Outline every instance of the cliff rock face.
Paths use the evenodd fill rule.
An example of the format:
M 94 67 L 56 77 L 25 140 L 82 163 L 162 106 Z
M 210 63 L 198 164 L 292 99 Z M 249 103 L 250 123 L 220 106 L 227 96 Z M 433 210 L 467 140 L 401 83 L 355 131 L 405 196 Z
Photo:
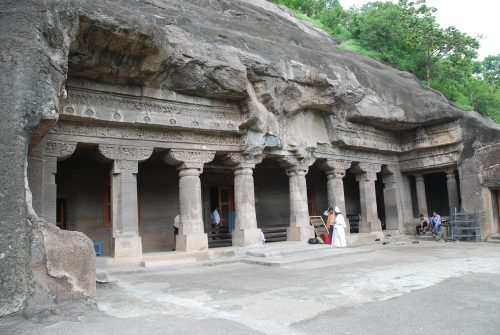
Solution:
M 60 300 L 89 297 L 95 295 L 94 276 L 95 261 L 72 262 L 61 258 L 62 253 L 76 261 L 81 254 L 92 260 L 92 243 L 77 232 L 58 232 L 53 223 L 45 223 L 30 211 L 29 190 L 26 180 L 26 160 L 28 148 L 35 145 L 57 121 L 60 103 L 65 99 L 64 85 L 68 76 L 82 78 L 113 85 L 130 85 L 167 90 L 201 97 L 225 99 L 240 102 L 244 120 L 239 126 L 257 146 L 262 144 L 262 135 L 272 135 L 287 147 L 314 146 L 323 141 L 332 141 L 328 134 L 319 134 L 311 143 L 291 134 L 301 126 L 299 112 L 309 110 L 324 112 L 330 125 L 352 122 L 398 132 L 435 123 L 463 120 L 464 150 L 462 157 L 464 176 L 474 179 L 474 168 L 487 170 L 488 180 L 477 180 L 481 183 L 498 184 L 499 141 L 500 127 L 474 114 L 467 114 L 455 108 L 439 93 L 421 87 L 414 76 L 337 47 L 335 41 L 323 33 L 297 20 L 287 12 L 263 0 L 138 0 L 104 1 L 68 0 L 60 1 L 12 0 L 0 2 L 0 106 L 2 113 L 0 149 L 2 153 L 0 203 L 0 264 L 2 301 L 0 315 L 7 315 L 27 307 L 30 315 L 37 314 L 37 300 L 44 308 L 58 301 L 53 292 L 65 292 Z

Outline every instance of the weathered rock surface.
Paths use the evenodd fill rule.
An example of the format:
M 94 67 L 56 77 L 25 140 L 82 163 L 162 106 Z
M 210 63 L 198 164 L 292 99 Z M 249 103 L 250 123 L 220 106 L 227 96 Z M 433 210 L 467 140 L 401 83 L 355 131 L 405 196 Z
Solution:
M 474 169 L 488 170 L 493 183 L 497 184 L 500 128 L 477 115 L 465 113 L 455 108 L 439 93 L 421 88 L 416 78 L 409 74 L 337 47 L 336 42 L 321 32 L 293 18 L 290 14 L 263 0 L 144 0 L 98 1 L 72 0 L 60 1 L 13 0 L 0 2 L 0 109 L 2 113 L 0 150 L 2 154 L 0 202 L 0 287 L 2 294 L 0 315 L 7 315 L 27 307 L 28 315 L 34 315 L 56 302 L 93 296 L 95 281 L 92 262 L 74 262 L 75 253 L 90 256 L 92 244 L 78 233 L 61 232 L 29 213 L 26 188 L 26 157 L 29 145 L 34 145 L 57 120 L 60 101 L 65 98 L 64 84 L 68 75 L 114 85 L 128 85 L 165 89 L 196 96 L 227 99 L 240 102 L 246 120 L 239 126 L 248 129 L 249 147 L 264 145 L 264 134 L 273 135 L 273 142 L 288 141 L 291 146 L 311 145 L 286 135 L 289 130 L 300 128 L 300 118 L 289 125 L 286 120 L 305 110 L 325 113 L 332 122 L 355 122 L 395 131 L 410 129 L 421 125 L 463 119 L 465 141 L 462 156 L 464 182 L 474 182 Z M 329 135 L 319 134 L 316 143 Z

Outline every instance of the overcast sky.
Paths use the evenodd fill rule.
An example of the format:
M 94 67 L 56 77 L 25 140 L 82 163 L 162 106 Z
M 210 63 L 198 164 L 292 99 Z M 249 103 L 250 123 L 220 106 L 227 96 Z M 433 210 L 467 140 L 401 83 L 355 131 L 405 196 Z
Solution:
M 500 1 L 496 0 L 427 0 L 427 4 L 438 9 L 435 15 L 441 27 L 445 28 L 449 26 L 453 26 L 473 37 L 477 37 L 482 34 L 484 38 L 480 40 L 479 60 L 487 56 L 500 54 Z M 372 1 L 364 0 L 340 0 L 340 2 L 345 9 L 349 8 L 353 5 L 359 7 L 363 4 Z M 397 3 L 397 0 L 392 1 Z

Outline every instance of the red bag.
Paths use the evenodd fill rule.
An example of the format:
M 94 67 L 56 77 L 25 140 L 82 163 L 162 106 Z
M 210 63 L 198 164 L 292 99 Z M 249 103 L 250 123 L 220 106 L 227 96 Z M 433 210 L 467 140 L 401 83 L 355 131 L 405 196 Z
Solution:
M 325 244 L 331 244 L 331 239 L 329 234 L 327 233 L 322 233 L 324 234 L 320 234 L 322 235 L 320 236 L 322 240 L 323 240 Z

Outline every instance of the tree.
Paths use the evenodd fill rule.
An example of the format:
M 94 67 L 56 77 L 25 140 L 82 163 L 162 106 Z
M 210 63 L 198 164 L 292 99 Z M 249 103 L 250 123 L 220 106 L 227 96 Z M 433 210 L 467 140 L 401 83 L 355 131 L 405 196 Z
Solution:
M 490 87 L 490 92 L 500 88 L 500 54 L 496 55 L 488 56 L 480 63 L 480 73 L 482 76 L 488 83 Z

